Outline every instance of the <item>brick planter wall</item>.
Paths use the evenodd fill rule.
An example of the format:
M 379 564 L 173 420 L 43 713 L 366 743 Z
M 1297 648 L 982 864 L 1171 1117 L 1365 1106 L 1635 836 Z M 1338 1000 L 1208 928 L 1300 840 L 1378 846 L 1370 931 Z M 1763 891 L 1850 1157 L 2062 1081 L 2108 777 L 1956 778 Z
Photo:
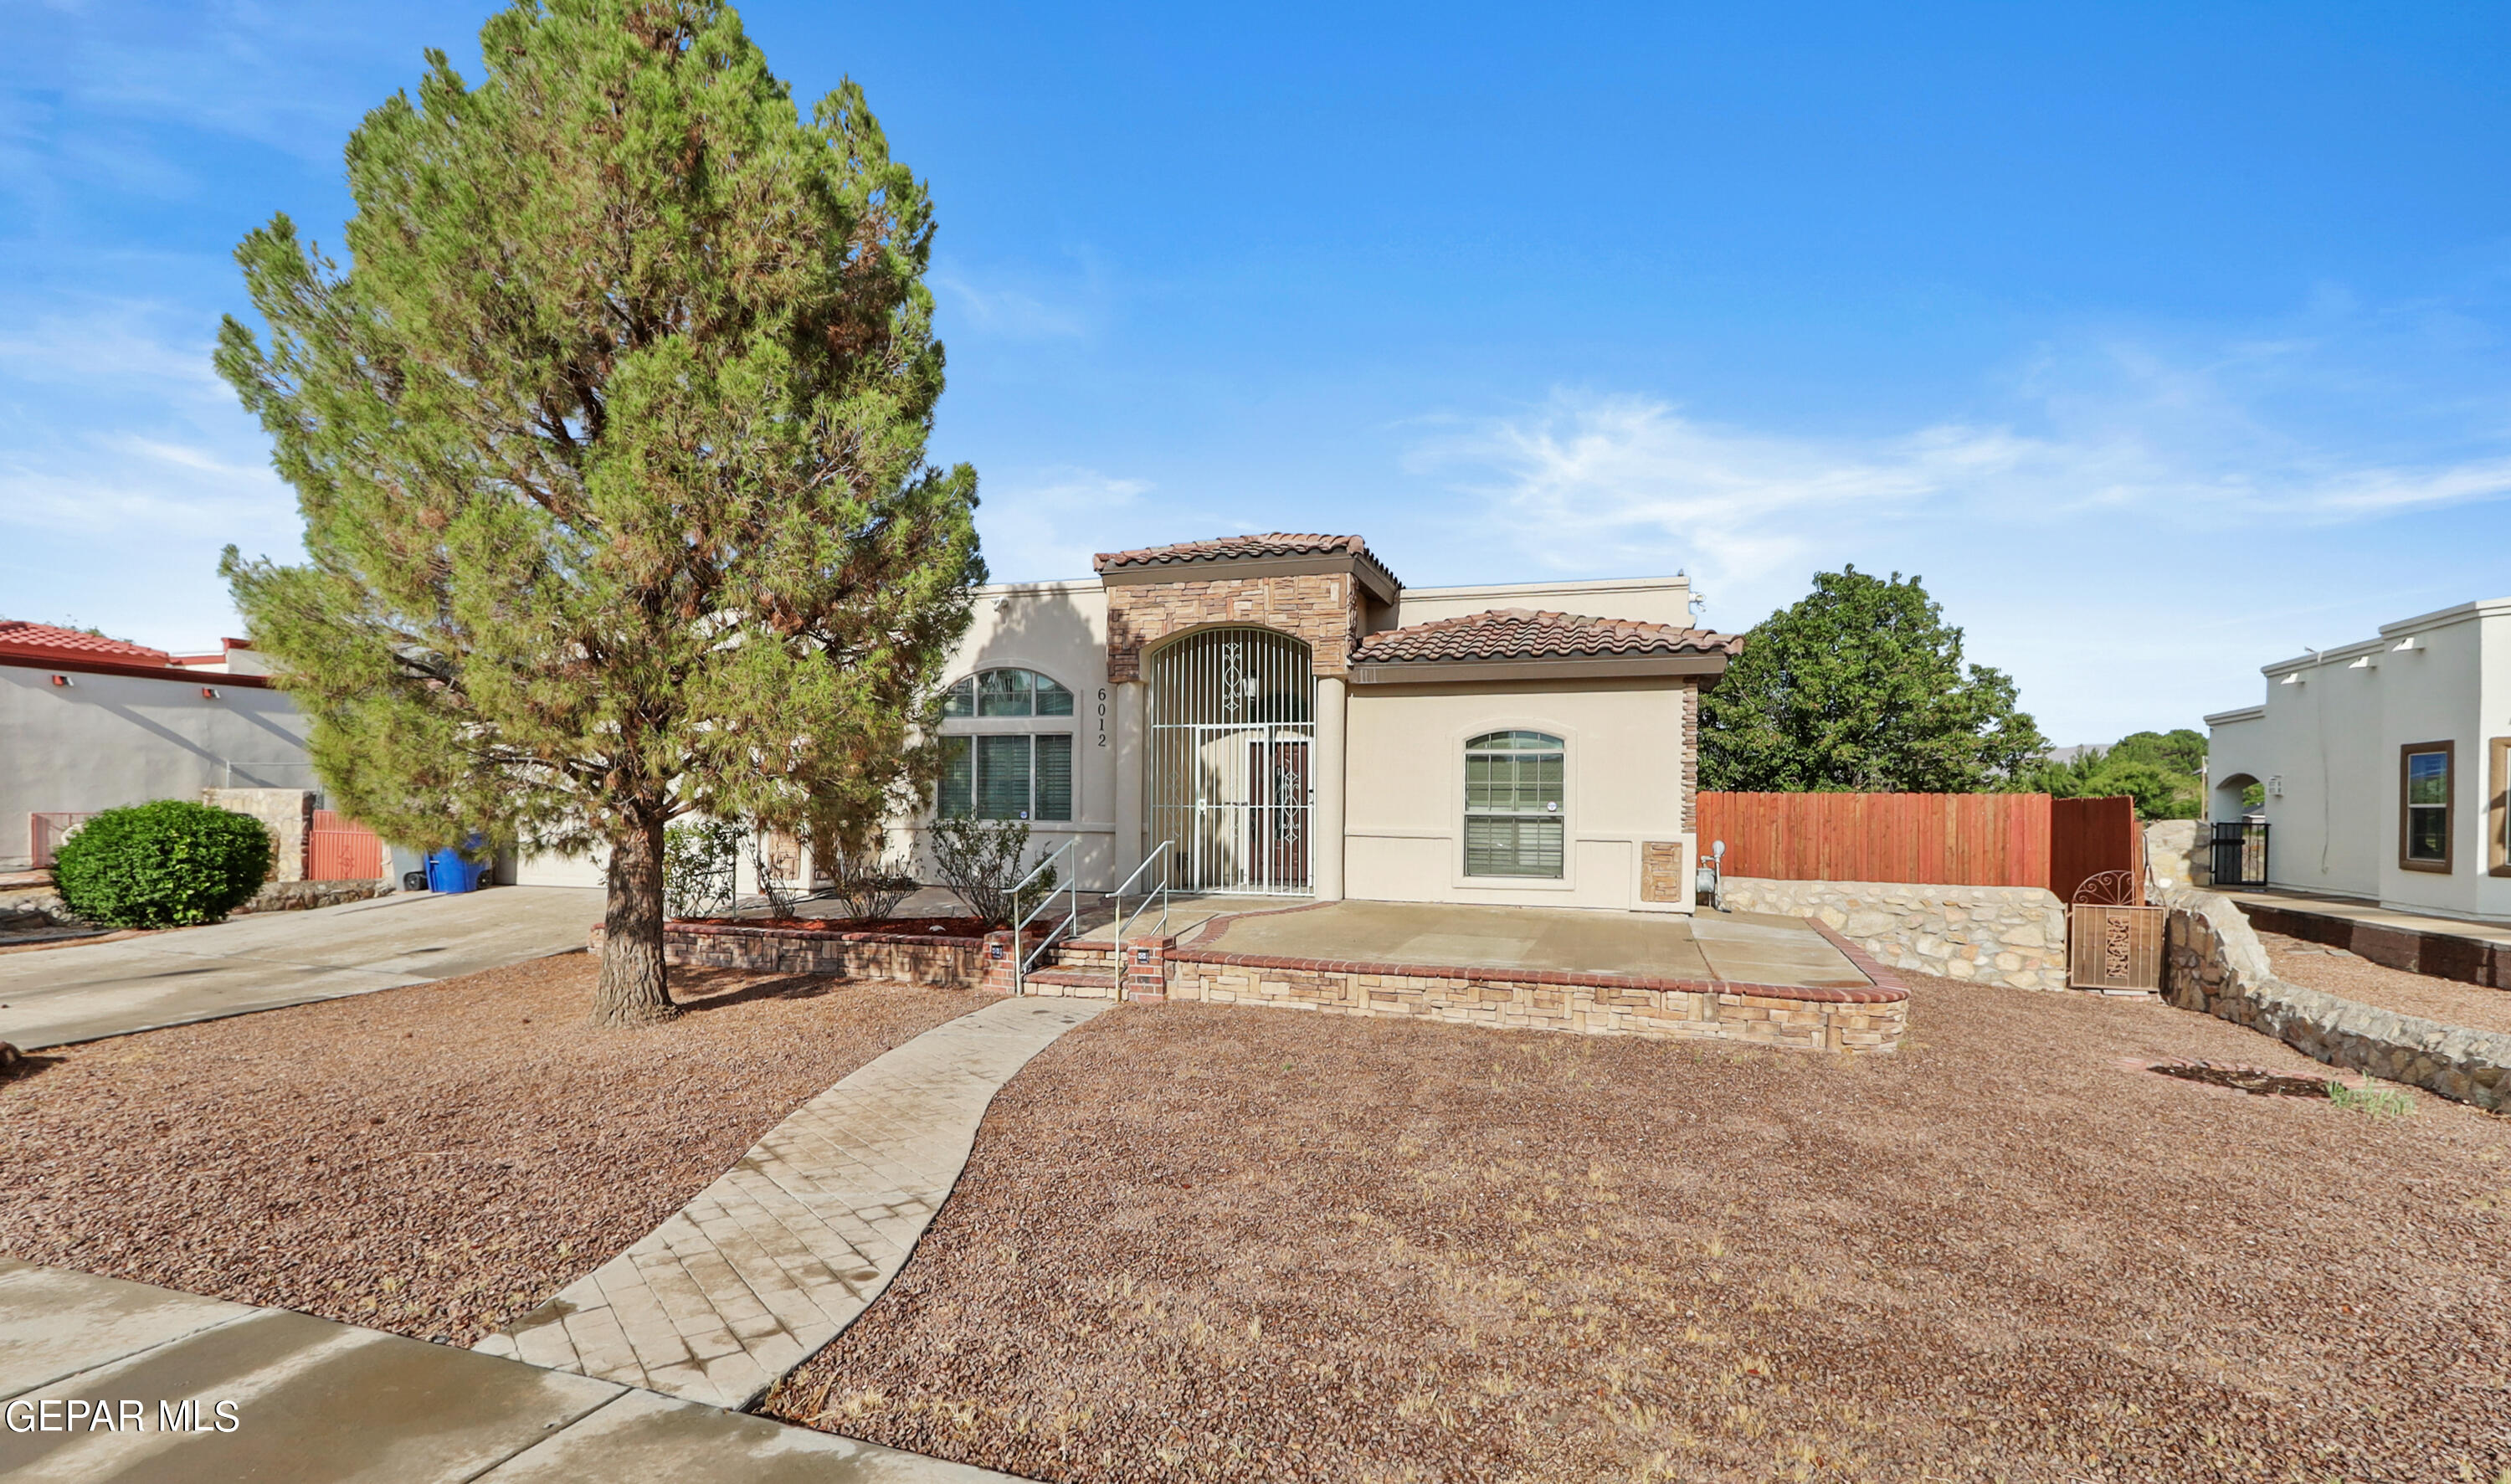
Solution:
M 1828 933 L 1875 983 L 1864 990 L 1812 989 L 1527 970 L 1482 970 L 1444 966 L 1344 962 L 1229 954 L 1190 947 L 1173 948 L 1166 955 L 1169 998 L 1269 1005 L 1343 1015 L 1421 1018 L 1500 1028 L 1715 1040 L 1816 1050 L 1870 1052 L 1897 1050 L 1908 1029 L 1908 992 L 1852 946 Z
M 1729 910 L 1812 918 L 1891 968 L 2034 990 L 2065 990 L 2068 985 L 2065 906 L 2046 888 L 1908 883 L 1793 880 L 1731 877 L 1725 880 Z
M 2210 1014 L 2271 1035 L 2333 1067 L 2362 1071 L 2488 1110 L 2511 1109 L 2511 1035 L 2461 1028 L 2348 1000 L 2275 978 L 2263 949 L 2239 906 L 2215 893 L 2183 888 L 2164 893 L 2161 904 L 2171 909 L 2164 970 L 2166 998 L 2183 1008 Z
M 984 987 L 988 966 L 985 938 L 938 934 L 842 933 L 780 927 L 672 922 L 665 928 L 665 957 L 669 964 L 733 968 L 771 973 L 819 974 L 857 980 L 880 980 L 939 989 L 976 990 Z M 604 929 L 597 923 L 588 939 L 594 955 L 600 954 Z

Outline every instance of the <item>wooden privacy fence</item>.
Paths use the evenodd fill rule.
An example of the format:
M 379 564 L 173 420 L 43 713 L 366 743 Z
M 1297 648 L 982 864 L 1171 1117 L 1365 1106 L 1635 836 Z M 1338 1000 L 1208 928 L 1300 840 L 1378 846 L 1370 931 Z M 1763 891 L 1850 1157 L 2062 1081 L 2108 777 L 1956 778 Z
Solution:
M 373 880 L 383 876 L 384 844 L 375 833 L 329 810 L 316 810 L 306 838 L 305 879 L 309 880 Z
M 1740 877 L 1785 879 L 2025 886 L 2049 884 L 2051 800 L 2047 795 L 2005 794 L 1703 793 L 1697 796 L 1698 837 L 1705 850 L 1716 840 L 1727 843 L 1723 872 Z
M 2046 887 L 2067 901 L 2086 878 L 2110 870 L 2143 874 L 2142 837 L 2131 799 L 2059 800 L 2040 794 L 1703 793 L 1697 796 L 1698 838 L 1704 850 L 1721 839 L 1728 846 L 1722 869 L 1730 876 L 1781 879 Z

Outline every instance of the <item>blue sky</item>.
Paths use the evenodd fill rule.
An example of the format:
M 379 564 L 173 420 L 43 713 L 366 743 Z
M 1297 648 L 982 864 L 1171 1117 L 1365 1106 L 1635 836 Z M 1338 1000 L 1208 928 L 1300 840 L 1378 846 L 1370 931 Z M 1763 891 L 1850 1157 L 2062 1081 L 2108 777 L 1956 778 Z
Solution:
M 854 76 L 939 205 L 936 286 L 952 371 L 933 452 L 980 468 L 987 555 L 998 577 L 1082 575 L 1093 550 L 1256 528 L 1357 530 L 1411 584 L 1690 571 L 1715 627 L 1746 628 L 1839 564 L 1917 572 L 2059 741 L 2100 740 L 2258 699 L 2260 663 L 2370 634 L 2378 622 L 2510 590 L 2511 412 L 2510 7 L 1496 6 L 1015 9 L 759 2 L 743 17 L 802 99 Z M 213 568 L 218 547 L 293 552 L 293 501 L 208 360 L 217 316 L 244 306 L 231 245 L 277 210 L 331 242 L 349 209 L 337 161 L 347 130 L 442 45 L 475 77 L 479 4 L 90 4 L 20 6 L 0 93 L 0 615 L 90 624 L 151 644 L 197 645 L 236 627 Z

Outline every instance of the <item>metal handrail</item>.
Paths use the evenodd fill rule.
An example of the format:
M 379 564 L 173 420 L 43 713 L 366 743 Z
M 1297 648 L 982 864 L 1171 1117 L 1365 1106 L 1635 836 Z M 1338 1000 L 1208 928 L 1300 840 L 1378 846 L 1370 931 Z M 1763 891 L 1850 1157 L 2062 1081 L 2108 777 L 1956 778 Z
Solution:
M 1123 904 L 1125 895 L 1139 882 L 1143 874 L 1155 863 L 1161 867 L 1157 887 L 1143 889 L 1141 910 L 1146 911 L 1151 897 L 1156 892 L 1162 907 L 1159 937 L 1167 937 L 1170 898 L 1170 859 L 1176 841 L 1164 840 L 1153 853 L 1147 856 L 1112 894 L 1116 909 L 1111 934 L 1121 972 L 1125 926 L 1127 918 Z
M 1025 975 L 1032 961 L 1051 946 L 1077 929 L 1079 915 L 1077 880 L 1066 860 L 1064 878 L 1068 904 L 1066 918 L 1058 929 L 1050 930 L 1033 953 L 1024 947 L 1025 928 L 1054 902 L 1056 891 L 1051 888 L 1035 907 L 1019 917 L 1013 925 L 1014 994 L 1024 994 Z M 1012 900 L 1016 909 L 1022 892 L 1037 878 L 1072 852 L 1078 840 L 1072 839 L 1045 857 L 1012 888 Z

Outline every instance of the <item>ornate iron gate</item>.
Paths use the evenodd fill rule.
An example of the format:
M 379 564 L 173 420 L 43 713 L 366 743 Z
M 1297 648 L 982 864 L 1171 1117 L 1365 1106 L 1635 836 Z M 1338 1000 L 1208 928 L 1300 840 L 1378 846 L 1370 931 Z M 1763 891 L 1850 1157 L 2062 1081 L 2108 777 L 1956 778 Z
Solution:
M 2268 885 L 2268 824 L 2262 819 L 2213 823 L 2211 844 L 2212 884 L 2216 889 L 2262 887 Z
M 1228 893 L 1300 894 L 1309 889 L 1314 684 L 1308 645 L 1289 636 L 1255 628 L 1227 628 L 1195 633 L 1158 649 L 1150 658 L 1148 780 L 1151 837 L 1177 842 L 1171 879 L 1182 889 Z

